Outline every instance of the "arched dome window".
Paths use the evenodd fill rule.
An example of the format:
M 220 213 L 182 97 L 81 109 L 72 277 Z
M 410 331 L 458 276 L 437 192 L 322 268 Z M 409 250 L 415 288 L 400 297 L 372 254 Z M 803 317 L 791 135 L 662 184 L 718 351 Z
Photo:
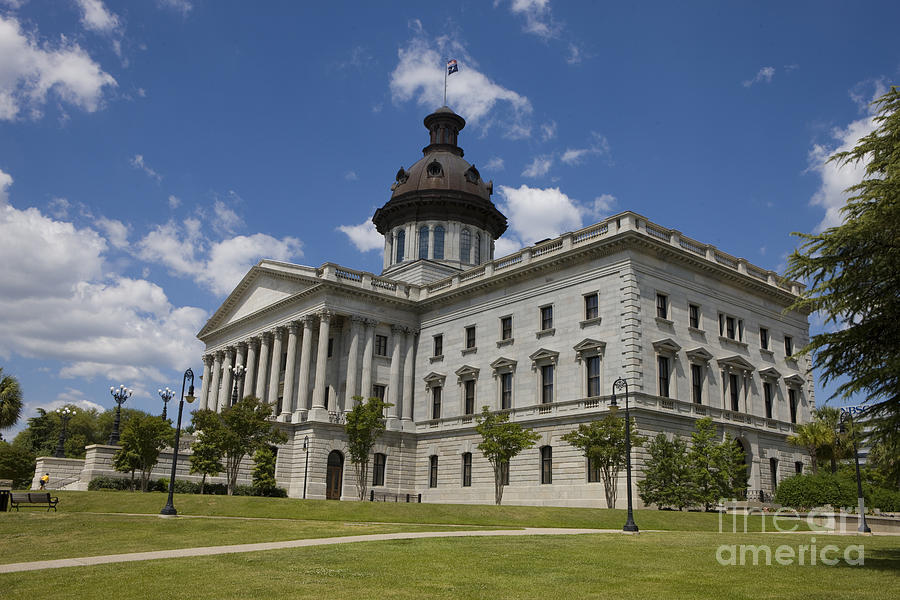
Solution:
M 418 255 L 419 259 L 428 259 L 428 253 L 429 231 L 427 226 L 422 226 L 419 230 L 419 250 Z
M 444 244 L 445 230 L 442 225 L 437 225 L 434 230 L 434 246 L 433 253 L 434 259 L 440 260 L 444 259 Z
M 460 235 L 460 256 L 459 258 L 460 262 L 466 263 L 470 262 L 471 238 L 471 232 L 467 229 L 463 229 Z
M 474 264 L 481 264 L 481 234 L 476 233 L 475 237 L 474 258 Z
M 400 263 L 404 260 L 405 238 L 405 231 L 401 230 L 397 232 L 396 240 L 397 238 L 396 247 L 396 263 Z

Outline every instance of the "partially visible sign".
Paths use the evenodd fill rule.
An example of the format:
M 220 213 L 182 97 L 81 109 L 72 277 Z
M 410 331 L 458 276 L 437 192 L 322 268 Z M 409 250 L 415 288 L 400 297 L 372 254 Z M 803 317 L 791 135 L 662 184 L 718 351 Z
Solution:
M 851 417 L 855 417 L 859 415 L 864 411 L 866 407 L 861 405 L 856 405 L 854 406 L 844 406 L 840 407 L 841 413 L 850 413 Z

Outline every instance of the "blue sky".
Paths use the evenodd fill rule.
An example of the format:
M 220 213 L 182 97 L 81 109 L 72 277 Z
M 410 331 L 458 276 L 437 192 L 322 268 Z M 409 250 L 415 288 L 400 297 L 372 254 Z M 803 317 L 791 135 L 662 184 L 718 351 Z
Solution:
M 495 201 L 511 220 L 498 253 L 576 228 L 627 209 L 764 267 L 781 271 L 796 241 L 790 234 L 838 223 L 844 188 L 858 179 L 860 170 L 823 164 L 828 155 L 872 130 L 868 102 L 900 75 L 896 34 L 900 5 L 895 2 L 730 3 L 726 2 L 565 3 L 547 0 L 422 2 L 245 3 L 203 0 L 91 1 L 0 0 L 0 312 L 0 365 L 23 384 L 28 416 L 64 402 L 112 407 L 108 386 L 123 383 L 137 390 L 129 405 L 158 412 L 157 387 L 177 387 L 185 367 L 202 368 L 197 331 L 251 264 L 266 256 L 315 266 L 327 261 L 380 272 L 382 248 L 367 219 L 387 200 L 396 169 L 415 163 L 427 141 L 421 118 L 441 104 L 444 59 L 457 58 L 461 70 L 449 78 L 449 104 L 469 121 L 460 139 L 468 160 L 495 183 Z

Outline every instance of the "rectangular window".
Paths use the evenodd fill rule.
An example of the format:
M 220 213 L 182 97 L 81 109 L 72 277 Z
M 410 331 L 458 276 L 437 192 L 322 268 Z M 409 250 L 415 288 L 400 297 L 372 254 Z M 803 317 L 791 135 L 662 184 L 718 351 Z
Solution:
M 375 356 L 387 356 L 387 343 L 388 341 L 387 336 L 381 335 L 375 335 Z
M 553 328 L 553 308 L 551 304 L 551 306 L 540 307 L 541 330 L 545 331 Z
M 432 455 L 429 460 L 430 461 L 429 470 L 429 488 L 436 488 L 438 485 L 438 456 Z
M 740 410 L 739 401 L 739 380 L 737 374 L 729 374 L 729 390 L 731 402 L 731 410 L 736 412 Z
M 724 337 L 725 317 L 721 312 L 718 316 L 719 322 L 719 335 Z
M 689 321 L 690 327 L 696 329 L 700 329 L 700 306 L 693 304 L 689 304 Z
M 803 465 L 802 461 L 796 461 L 795 464 L 795 473 L 799 475 L 800 474 L 802 474 L 803 470 Z
M 665 319 L 668 319 L 668 297 L 663 294 L 656 294 L 657 317 Z
M 790 412 L 790 421 L 795 424 L 797 421 L 797 392 L 794 388 L 789 388 L 788 391 L 789 406 Z
M 769 333 L 768 328 L 760 327 L 760 348 L 768 350 L 769 348 Z
M 791 336 L 784 335 L 784 340 L 785 354 L 787 358 L 793 355 L 793 341 Z
M 462 487 L 471 487 L 472 460 L 472 454 L 468 452 L 462 454 Z
M 703 368 L 701 365 L 693 364 L 691 366 L 692 388 L 692 399 L 695 404 L 702 404 L 703 376 Z
M 508 486 L 509 484 L 509 462 L 504 462 L 500 464 L 500 473 L 501 485 Z
M 382 453 L 374 453 L 374 463 L 372 485 L 375 486 L 383 486 L 385 481 L 385 477 L 386 455 Z
M 327 357 L 330 358 L 333 356 L 334 340 L 334 338 L 329 338 L 328 340 Z
M 475 406 L 475 381 L 470 379 L 464 382 L 464 407 L 466 416 L 474 414 Z
M 735 318 L 728 316 L 726 319 L 726 336 L 730 339 L 736 339 L 735 324 Z
M 476 326 L 470 326 L 465 329 L 465 349 L 471 349 L 476 347 Z
M 664 356 L 658 356 L 658 375 L 659 395 L 665 397 L 669 397 L 669 358 Z
M 601 482 L 601 472 L 599 466 L 595 464 L 589 457 L 588 460 L 588 482 Z
M 587 396 L 590 397 L 601 396 L 600 383 L 600 356 L 592 356 L 587 358 L 586 362 L 587 376 Z
M 585 320 L 596 319 L 599 315 L 599 298 L 597 293 L 584 296 L 585 310 Z
M 501 340 L 507 340 L 512 339 L 512 316 L 501 317 L 500 323 L 501 329 Z
M 744 331 L 744 324 L 742 319 L 738 319 L 737 322 L 738 329 L 737 336 L 737 340 L 742 342 L 743 341 Z
M 773 419 L 773 390 L 771 382 L 763 382 L 764 401 L 765 407 L 765 414 L 767 419 Z
M 437 357 L 438 356 L 442 356 L 443 352 L 443 337 L 441 334 L 433 336 L 433 356 Z
M 432 419 L 437 419 L 441 418 L 441 403 L 442 389 L 440 386 L 432 387 Z
M 778 483 L 778 458 L 770 458 L 770 477 L 771 483 L 772 493 L 774 496 Z
M 552 484 L 552 447 L 548 446 L 543 446 L 541 449 L 541 484 Z
M 386 392 L 386 386 L 377 384 L 373 385 L 372 395 L 377 398 L 381 400 L 385 400 Z
M 553 403 L 554 372 L 554 365 L 543 365 L 541 368 L 541 402 L 544 404 Z
M 513 377 L 513 373 L 501 373 L 501 409 L 504 410 L 510 409 L 512 404 Z

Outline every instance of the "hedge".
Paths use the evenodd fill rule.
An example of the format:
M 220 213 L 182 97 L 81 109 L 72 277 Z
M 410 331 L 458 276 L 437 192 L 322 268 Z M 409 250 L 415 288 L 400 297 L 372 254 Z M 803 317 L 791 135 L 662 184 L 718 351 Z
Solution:
M 131 478 L 122 477 L 98 476 L 91 480 L 88 487 L 89 490 L 108 490 L 131 491 Z M 237 485 L 234 491 L 234 495 L 247 496 L 287 497 L 287 492 L 284 488 L 272 487 L 259 487 L 247 485 Z M 200 494 L 200 483 L 176 479 L 174 492 L 181 494 Z M 206 483 L 203 490 L 205 495 L 227 495 L 227 486 L 223 483 Z M 156 480 L 151 480 L 148 484 L 148 492 L 168 492 L 168 478 L 163 478 Z M 140 480 L 135 478 L 135 491 L 140 490 Z
M 776 489 L 775 499 L 779 504 L 799 509 L 807 509 L 828 505 L 837 508 L 858 506 L 856 479 L 840 474 L 821 472 L 817 474 L 803 474 L 793 476 L 782 481 Z M 900 492 L 872 486 L 864 483 L 863 490 L 866 505 L 869 510 L 877 508 L 883 511 L 891 512 L 900 511 Z

